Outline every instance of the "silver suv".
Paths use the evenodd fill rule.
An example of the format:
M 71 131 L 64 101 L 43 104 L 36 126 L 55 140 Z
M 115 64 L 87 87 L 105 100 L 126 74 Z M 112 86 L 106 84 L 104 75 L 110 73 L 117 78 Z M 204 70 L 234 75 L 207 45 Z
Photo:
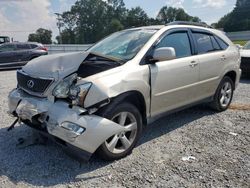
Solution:
M 79 153 L 83 159 L 88 159 L 94 153 L 107 160 L 113 160 L 121 158 L 130 153 L 135 146 L 148 120 L 165 112 L 173 111 L 202 102 L 208 102 L 216 111 L 223 111 L 227 109 L 232 99 L 234 90 L 238 84 L 241 73 L 240 66 L 240 52 L 222 32 L 211 28 L 178 22 L 163 26 L 154 26 L 134 28 L 115 33 L 96 44 L 85 52 L 69 53 L 45 56 L 33 60 L 17 72 L 18 87 L 9 93 L 9 113 L 15 116 L 21 122 L 51 136 L 61 144 L 75 153 Z M 15 122 L 10 128 L 14 126 Z

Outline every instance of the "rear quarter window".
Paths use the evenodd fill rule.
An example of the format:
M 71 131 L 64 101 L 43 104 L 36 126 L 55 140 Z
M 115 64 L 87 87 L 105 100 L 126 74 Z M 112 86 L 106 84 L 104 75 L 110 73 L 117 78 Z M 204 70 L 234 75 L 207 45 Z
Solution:
M 34 44 L 30 44 L 31 49 L 37 48 L 38 46 Z
M 215 50 L 222 50 L 222 49 L 214 37 L 215 36 L 210 36 L 211 38 L 212 43 Z
M 218 42 L 220 46 L 223 50 L 227 49 L 229 45 L 224 41 L 220 38 L 216 36 L 215 37 L 216 41 Z

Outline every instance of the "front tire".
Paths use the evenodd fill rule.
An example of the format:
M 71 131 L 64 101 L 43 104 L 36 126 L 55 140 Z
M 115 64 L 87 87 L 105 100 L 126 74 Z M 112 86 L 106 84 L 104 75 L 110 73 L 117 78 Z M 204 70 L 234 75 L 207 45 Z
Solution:
M 111 120 L 121 125 L 122 126 L 126 127 L 127 130 L 123 132 L 113 135 L 109 138 L 98 148 L 97 152 L 98 156 L 104 159 L 105 160 L 116 160 L 124 157 L 131 153 L 136 144 L 140 137 L 142 130 L 142 118 L 140 113 L 138 109 L 133 105 L 129 103 L 122 103 L 115 106 L 111 105 L 100 114 L 101 116 Z
M 214 96 L 214 98 L 211 104 L 210 105 L 213 109 L 219 112 L 226 111 L 231 103 L 233 97 L 234 89 L 234 84 L 231 78 L 226 76 L 225 76 L 220 83 L 218 87 Z

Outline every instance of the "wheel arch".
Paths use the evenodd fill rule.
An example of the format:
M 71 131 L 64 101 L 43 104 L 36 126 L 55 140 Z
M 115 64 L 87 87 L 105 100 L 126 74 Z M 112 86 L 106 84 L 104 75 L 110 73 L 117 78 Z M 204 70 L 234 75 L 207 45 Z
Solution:
M 228 78 L 232 79 L 233 83 L 234 83 L 233 87 L 234 91 L 235 89 L 236 82 L 237 74 L 236 72 L 232 70 L 233 71 L 228 71 L 223 77 L 223 78 L 226 77 L 230 77 Z
M 143 125 L 147 125 L 147 118 L 146 107 L 146 103 L 142 93 L 138 91 L 134 90 L 130 91 L 128 91 L 124 93 L 120 94 L 117 96 L 111 98 L 109 104 L 100 109 L 100 111 L 105 110 L 108 108 L 112 108 L 114 106 L 118 105 L 123 102 L 128 102 L 136 106 L 137 108 L 140 112 L 142 117 Z M 98 112 L 99 110 L 96 112 Z

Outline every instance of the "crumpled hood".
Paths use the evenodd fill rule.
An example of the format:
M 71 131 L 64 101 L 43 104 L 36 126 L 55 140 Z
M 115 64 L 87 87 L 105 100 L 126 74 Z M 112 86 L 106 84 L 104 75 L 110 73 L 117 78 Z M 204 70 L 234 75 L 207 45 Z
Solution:
M 32 76 L 32 75 L 38 77 L 53 77 L 56 79 L 61 79 L 78 70 L 78 69 L 81 64 L 85 59 L 88 56 L 89 52 L 75 52 L 73 53 L 66 53 L 50 55 L 42 56 L 39 57 L 34 59 L 29 62 L 23 67 L 23 71 Z

